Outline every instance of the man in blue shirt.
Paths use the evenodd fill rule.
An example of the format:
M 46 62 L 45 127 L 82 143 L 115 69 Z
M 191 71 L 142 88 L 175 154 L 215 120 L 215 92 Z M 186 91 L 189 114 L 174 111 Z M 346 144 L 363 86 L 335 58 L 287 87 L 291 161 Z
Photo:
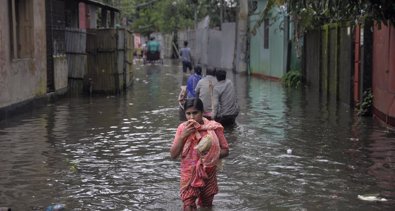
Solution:
M 202 68 L 200 66 L 196 66 L 192 75 L 190 75 L 187 81 L 187 98 L 194 98 L 196 97 L 195 90 L 197 84 L 202 77 L 201 75 L 202 71 Z
M 180 49 L 180 55 L 182 63 L 182 69 L 185 74 L 187 70 L 188 68 L 190 72 L 191 70 L 192 72 L 192 61 L 191 50 L 188 46 L 188 41 L 184 41 L 184 47 Z

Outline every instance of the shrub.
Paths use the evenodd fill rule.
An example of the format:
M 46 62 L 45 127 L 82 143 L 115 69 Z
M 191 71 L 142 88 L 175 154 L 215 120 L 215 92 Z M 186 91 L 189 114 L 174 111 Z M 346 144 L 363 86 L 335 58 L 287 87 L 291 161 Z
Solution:
M 373 95 L 371 89 L 367 89 L 369 90 L 364 91 L 362 96 L 362 100 L 361 102 L 357 104 L 357 114 L 360 116 L 370 116 L 372 115 L 373 99 Z
M 282 83 L 287 87 L 292 87 L 297 88 L 301 86 L 302 80 L 302 76 L 300 72 L 301 71 L 294 70 L 292 70 L 288 72 L 281 78 Z

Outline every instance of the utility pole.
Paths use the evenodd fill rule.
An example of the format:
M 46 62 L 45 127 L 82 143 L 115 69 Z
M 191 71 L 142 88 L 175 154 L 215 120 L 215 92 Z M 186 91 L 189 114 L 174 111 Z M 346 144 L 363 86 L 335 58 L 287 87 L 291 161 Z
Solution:
M 197 27 L 197 21 L 198 23 L 197 19 L 197 15 L 198 3 L 195 3 L 194 6 L 194 26 L 196 31 Z
M 223 12 L 224 6 L 224 0 L 221 0 L 220 3 L 220 28 L 222 28 L 223 20 L 223 16 L 224 16 Z
M 247 70 L 247 62 L 249 61 L 246 61 L 248 52 L 247 51 L 247 45 L 248 33 L 247 29 L 248 25 L 248 0 L 239 0 L 239 9 L 237 17 L 236 39 L 236 48 L 234 62 L 234 70 L 237 72 L 246 72 Z

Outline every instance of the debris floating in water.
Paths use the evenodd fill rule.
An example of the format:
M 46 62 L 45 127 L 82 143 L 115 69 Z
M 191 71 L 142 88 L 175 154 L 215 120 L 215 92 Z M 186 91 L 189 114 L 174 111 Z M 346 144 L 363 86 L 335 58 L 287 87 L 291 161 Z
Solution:
M 47 207 L 45 211 L 65 211 L 65 205 L 61 204 L 53 204 L 55 205 L 51 205 Z
M 380 197 L 377 195 L 358 195 L 358 199 L 366 201 L 387 201 L 387 199 Z
M 287 154 L 292 154 L 292 149 L 287 149 Z

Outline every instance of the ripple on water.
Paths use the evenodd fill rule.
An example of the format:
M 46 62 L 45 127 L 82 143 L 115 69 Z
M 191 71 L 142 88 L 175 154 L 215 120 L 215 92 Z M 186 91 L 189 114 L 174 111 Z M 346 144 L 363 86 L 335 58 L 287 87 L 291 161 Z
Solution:
M 49 203 L 64 203 L 69 210 L 178 210 L 182 207 L 179 195 L 179 160 L 170 159 L 169 151 L 178 123 L 178 105 L 176 101 L 179 87 L 183 82 L 182 71 L 176 66 L 147 65 L 135 72 L 137 80 L 126 94 L 113 97 L 94 96 L 89 98 L 77 97 L 65 98 L 52 105 L 0 123 L 0 206 L 9 206 L 16 210 L 25 210 L 31 207 L 46 207 Z M 285 90 L 280 84 L 250 78 L 246 80 L 241 76 L 236 81 L 241 109 L 236 126 L 224 129 L 230 146 L 230 156 L 224 160 L 224 170 L 218 173 L 219 193 L 215 198 L 213 210 L 390 210 L 395 206 L 394 177 L 395 134 L 363 119 L 355 120 L 335 108 L 320 105 L 320 100 L 313 96 L 303 97 L 306 91 L 302 93 Z M 363 202 L 357 199 L 357 195 L 376 193 L 389 200 L 385 203 Z M 286 154 L 287 149 L 292 149 L 292 154 Z

